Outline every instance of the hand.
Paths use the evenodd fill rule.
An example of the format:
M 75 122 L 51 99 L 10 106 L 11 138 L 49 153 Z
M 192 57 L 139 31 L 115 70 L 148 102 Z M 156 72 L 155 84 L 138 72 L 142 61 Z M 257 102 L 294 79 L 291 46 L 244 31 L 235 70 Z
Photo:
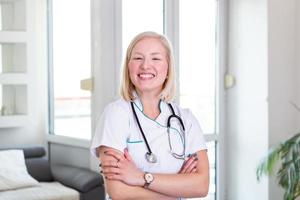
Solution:
M 144 179 L 144 172 L 138 169 L 132 159 L 127 149 L 124 150 L 124 155 L 121 154 L 114 151 L 109 150 L 105 152 L 105 155 L 110 156 L 116 159 L 105 161 L 101 164 L 102 169 L 102 173 L 104 174 L 106 179 L 111 180 L 118 180 L 123 182 L 126 184 L 134 186 L 143 186 L 145 182 Z
M 197 167 L 196 169 L 198 159 L 197 154 L 191 154 L 193 155 L 188 156 L 188 158 L 184 163 L 182 166 L 182 167 L 179 172 L 181 174 L 186 174 L 195 173 L 197 171 Z

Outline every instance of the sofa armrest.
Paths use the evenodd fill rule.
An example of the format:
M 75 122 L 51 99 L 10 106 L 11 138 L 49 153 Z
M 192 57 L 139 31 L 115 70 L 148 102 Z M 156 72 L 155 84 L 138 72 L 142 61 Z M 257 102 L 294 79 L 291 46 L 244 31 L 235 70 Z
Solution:
M 81 168 L 65 165 L 52 165 L 51 168 L 54 179 L 54 180 L 59 182 L 67 186 L 75 189 L 82 193 L 88 192 L 89 191 L 99 186 L 102 186 L 104 183 L 103 179 L 101 175 L 97 173 L 87 169 Z

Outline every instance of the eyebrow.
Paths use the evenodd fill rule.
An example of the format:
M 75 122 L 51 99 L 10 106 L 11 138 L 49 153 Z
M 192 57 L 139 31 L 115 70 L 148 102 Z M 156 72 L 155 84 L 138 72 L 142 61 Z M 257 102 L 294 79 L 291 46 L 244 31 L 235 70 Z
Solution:
M 163 53 L 158 52 L 155 52 L 151 53 L 151 55 L 161 55 Z M 132 54 L 136 54 L 143 55 L 143 54 L 139 52 L 135 52 Z

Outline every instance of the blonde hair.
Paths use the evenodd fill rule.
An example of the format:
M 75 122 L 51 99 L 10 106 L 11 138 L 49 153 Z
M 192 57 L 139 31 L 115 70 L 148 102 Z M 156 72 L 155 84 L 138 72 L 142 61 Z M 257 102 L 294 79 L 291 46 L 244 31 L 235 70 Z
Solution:
M 162 91 L 160 95 L 161 100 L 168 102 L 172 100 L 174 98 L 175 92 L 175 76 L 174 57 L 172 48 L 171 44 L 167 38 L 163 35 L 153 32 L 147 31 L 149 32 L 143 32 L 134 37 L 130 43 L 127 49 L 126 54 L 124 61 L 123 70 L 121 79 L 120 92 L 121 96 L 127 101 L 131 101 L 135 99 L 134 93 L 133 92 L 135 91 L 135 87 L 130 79 L 128 64 L 130 60 L 133 49 L 138 42 L 145 38 L 154 38 L 158 39 L 165 48 L 167 55 L 168 69 L 167 78 L 163 85 L 163 87 Z

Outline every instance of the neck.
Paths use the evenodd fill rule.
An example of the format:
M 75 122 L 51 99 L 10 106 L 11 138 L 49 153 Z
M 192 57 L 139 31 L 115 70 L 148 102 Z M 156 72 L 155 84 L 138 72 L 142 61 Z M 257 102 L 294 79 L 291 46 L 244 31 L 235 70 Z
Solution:
M 156 119 L 160 113 L 159 105 L 160 99 L 158 94 L 144 93 L 139 93 L 139 97 L 141 102 L 143 106 L 143 111 L 145 115 L 146 115 L 152 119 Z

